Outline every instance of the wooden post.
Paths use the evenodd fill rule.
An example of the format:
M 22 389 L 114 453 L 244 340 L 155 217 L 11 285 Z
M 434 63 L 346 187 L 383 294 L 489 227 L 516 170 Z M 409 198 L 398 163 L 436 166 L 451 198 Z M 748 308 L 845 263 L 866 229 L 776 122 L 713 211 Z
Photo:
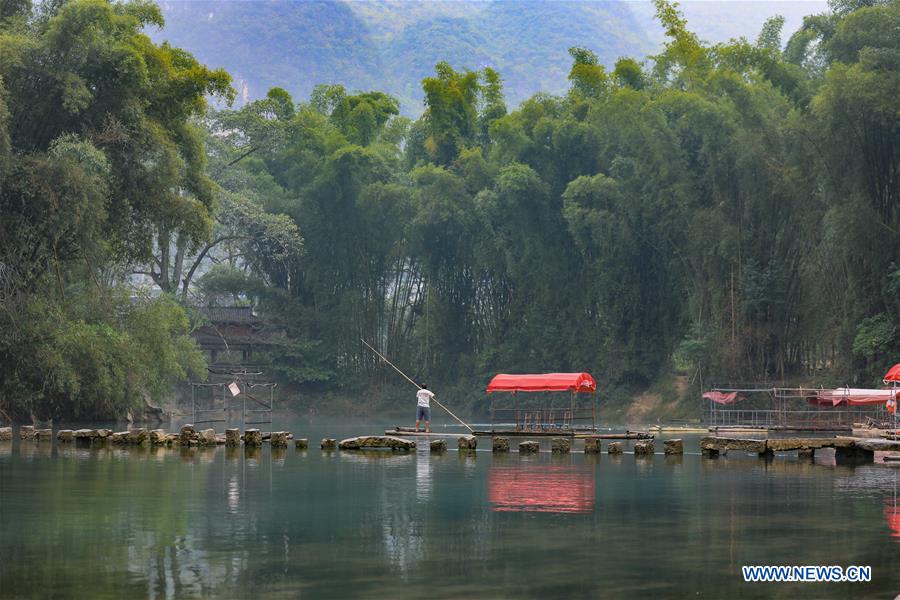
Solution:
M 493 432 L 495 429 L 495 400 L 493 394 L 491 394 L 491 408 L 490 406 L 491 414 L 491 431 Z
M 574 429 L 574 416 L 575 396 L 576 392 L 573 391 L 571 397 L 570 406 L 569 419 L 569 423 L 570 427 Z
M 513 391 L 515 411 L 515 431 L 519 431 L 521 426 L 519 419 L 519 411 L 517 395 L 516 391 Z

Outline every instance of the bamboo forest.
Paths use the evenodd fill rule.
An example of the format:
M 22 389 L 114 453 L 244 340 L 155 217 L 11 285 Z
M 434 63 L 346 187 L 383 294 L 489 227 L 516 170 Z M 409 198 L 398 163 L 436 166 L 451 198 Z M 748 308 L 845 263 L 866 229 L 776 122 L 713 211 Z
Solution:
M 593 370 L 609 396 L 625 403 L 646 389 L 667 389 L 676 374 L 688 379 L 693 398 L 704 381 L 767 381 L 873 385 L 900 350 L 900 135 L 897 94 L 900 89 L 900 3 L 875 0 L 833 0 L 827 12 L 807 16 L 797 31 L 783 31 L 784 18 L 772 15 L 755 38 L 712 44 L 701 41 L 673 2 L 656 0 L 656 16 L 666 42 L 652 55 L 602 65 L 589 40 L 568 49 L 568 91 L 561 95 L 538 92 L 514 107 L 505 101 L 503 72 L 439 62 L 421 82 L 424 104 L 404 117 L 398 100 L 385 93 L 319 81 L 310 97 L 296 98 L 279 86 L 248 102 L 238 102 L 229 74 L 166 42 L 162 11 L 147 0 L 5 0 L 0 6 L 0 414 L 8 418 L 109 418 L 144 402 L 166 402 L 180 383 L 205 377 L 206 361 L 190 334 L 203 323 L 202 306 L 249 306 L 275 333 L 256 360 L 267 364 L 289 398 L 339 394 L 362 406 L 393 390 L 397 379 L 360 341 L 368 339 L 422 380 L 453 390 L 461 405 L 479 398 L 492 373 Z

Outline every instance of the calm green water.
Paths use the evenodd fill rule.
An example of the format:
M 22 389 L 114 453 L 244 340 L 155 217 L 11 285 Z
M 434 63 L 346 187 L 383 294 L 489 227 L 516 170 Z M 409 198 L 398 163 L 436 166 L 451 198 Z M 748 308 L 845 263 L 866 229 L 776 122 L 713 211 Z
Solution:
M 0 446 L 0 597 L 116 598 L 249 597 L 283 598 L 380 597 L 438 598 L 779 597 L 893 598 L 900 589 L 897 565 L 900 522 L 897 470 L 881 465 L 851 468 L 830 466 L 827 452 L 816 465 L 781 456 L 769 465 L 750 456 L 708 460 L 691 453 L 680 459 L 572 455 L 565 457 L 478 454 L 433 456 L 424 448 L 410 455 L 321 453 L 316 444 L 307 452 L 262 450 L 253 456 L 240 449 L 180 450 L 93 449 L 17 442 Z M 872 565 L 874 582 L 866 584 L 743 584 L 739 569 L 744 564 Z M 301 425 L 286 428 L 311 439 L 378 432 L 384 427 Z M 683 436 L 689 452 L 697 449 L 697 436 Z

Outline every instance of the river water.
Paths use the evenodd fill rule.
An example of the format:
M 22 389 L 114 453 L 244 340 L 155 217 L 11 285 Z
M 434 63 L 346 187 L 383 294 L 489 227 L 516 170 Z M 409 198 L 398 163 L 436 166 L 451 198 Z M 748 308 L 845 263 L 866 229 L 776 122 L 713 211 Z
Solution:
M 900 502 L 897 470 L 886 465 L 835 466 L 829 452 L 820 452 L 814 465 L 789 454 L 768 463 L 747 455 L 704 460 L 697 452 L 699 436 L 683 435 L 687 454 L 680 458 L 594 455 L 494 455 L 485 447 L 472 456 L 430 454 L 426 444 L 410 454 L 320 452 L 317 439 L 383 432 L 384 426 L 317 423 L 280 426 L 312 441 L 309 451 L 261 449 L 257 454 L 238 449 L 153 449 L 97 448 L 17 441 L 0 445 L 0 597 L 23 598 L 241 598 L 259 594 L 266 598 L 457 598 L 778 597 L 893 598 L 900 588 L 896 566 L 900 553 Z M 741 565 L 871 565 L 871 583 L 750 584 L 742 582 Z

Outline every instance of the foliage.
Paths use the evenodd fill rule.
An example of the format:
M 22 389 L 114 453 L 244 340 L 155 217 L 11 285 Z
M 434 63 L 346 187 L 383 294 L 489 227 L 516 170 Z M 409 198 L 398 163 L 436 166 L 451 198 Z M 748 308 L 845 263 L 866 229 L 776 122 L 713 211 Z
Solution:
M 166 44 L 154 45 L 142 31 L 145 26 L 163 25 L 159 8 L 148 2 L 114 3 L 104 0 L 74 0 L 69 2 L 40 4 L 40 10 L 23 3 L 15 12 L 22 18 L 0 22 L 0 77 L 3 103 L 0 107 L 0 269 L 4 273 L 0 307 L 0 369 L 9 374 L 0 387 L 0 409 L 8 416 L 79 417 L 110 416 L 147 396 L 160 399 L 171 391 L 172 384 L 203 364 L 189 339 L 184 311 L 170 300 L 130 301 L 121 284 L 127 267 L 152 257 L 154 240 L 176 235 L 187 245 L 200 243 L 207 233 L 214 190 L 204 171 L 205 156 L 194 120 L 205 112 L 207 94 L 230 97 L 227 73 L 208 70 L 187 53 Z M 167 261 L 168 244 L 160 255 Z
M 280 291 L 261 303 L 297 334 L 303 354 L 291 359 L 317 365 L 315 374 L 299 374 L 310 383 L 340 372 L 342 381 L 385 376 L 358 339 L 372 341 L 431 380 L 477 384 L 494 371 L 589 369 L 615 384 L 648 385 L 673 365 L 708 378 L 759 379 L 798 377 L 825 367 L 840 377 L 869 378 L 869 365 L 884 360 L 896 341 L 895 327 L 873 328 L 867 318 L 895 324 L 898 306 L 890 291 L 896 253 L 895 127 L 891 87 L 898 68 L 890 61 L 892 4 L 811 18 L 805 27 L 817 32 L 804 51 L 819 47 L 828 65 L 817 72 L 792 44 L 781 52 L 782 18 L 768 20 L 754 45 L 742 40 L 711 46 L 699 41 L 676 6 L 660 1 L 656 11 L 669 40 L 650 67 L 623 57 L 609 74 L 591 49 L 571 47 L 570 90 L 565 98 L 539 93 L 508 114 L 498 72 L 457 70 L 444 61 L 422 82 L 427 111 L 398 138 L 386 135 L 392 116 L 374 120 L 374 132 L 361 139 L 346 122 L 353 106 L 384 98 L 372 92 L 348 96 L 341 86 L 321 86 L 312 96 L 313 117 L 300 104 L 279 146 L 266 146 L 262 164 L 286 196 L 281 207 L 304 231 L 307 252 L 289 278 L 270 279 Z M 828 140 L 852 138 L 861 125 L 867 135 L 854 140 L 856 154 Z M 853 167 L 852 176 L 833 177 L 832 159 Z M 883 235 L 876 244 L 866 232 L 876 227 Z M 879 356 L 859 350 L 877 342 Z M 300 161 L 303 170 L 286 167 L 289 158 Z
M 615 392 L 651 385 L 674 368 L 708 380 L 799 379 L 815 374 L 848 382 L 871 382 L 900 347 L 897 90 L 900 86 L 896 2 L 842 3 L 834 12 L 810 16 L 781 49 L 782 19 L 769 19 L 755 42 L 704 43 L 674 4 L 659 0 L 655 8 L 667 41 L 649 62 L 621 56 L 612 71 L 588 48 L 571 43 L 568 94 L 540 93 L 507 110 L 508 77 L 493 69 L 441 61 L 421 83 L 427 109 L 415 122 L 400 116 L 399 98 L 381 91 L 352 91 L 336 83 L 315 87 L 307 101 L 298 102 L 283 88 L 273 88 L 263 99 L 203 115 L 204 93 L 228 94 L 224 74 L 207 70 L 182 51 L 149 42 L 137 29 L 159 21 L 153 5 L 74 0 L 44 19 L 9 16 L 0 38 L 3 102 L 0 106 L 0 314 L 14 333 L 3 338 L 0 358 L 12 373 L 6 408 L 54 412 L 126 402 L 136 389 L 159 395 L 194 364 L 179 311 L 170 298 L 148 306 L 116 300 L 116 276 L 142 264 L 163 292 L 252 305 L 281 334 L 268 358 L 281 379 L 304 390 L 374 388 L 394 378 L 360 341 L 372 343 L 419 378 L 473 392 L 494 372 L 592 370 Z M 500 2 L 492 11 L 524 29 L 531 26 Z M 51 60 L 63 41 L 76 52 Z M 24 77 L 36 69 L 48 69 L 44 79 Z M 147 321 L 148 331 L 135 330 L 134 317 Z M 157 364 L 144 364 L 147 351 L 161 357 Z M 40 358 L 32 365 L 17 348 Z M 440 32 L 460 24 L 444 20 Z

